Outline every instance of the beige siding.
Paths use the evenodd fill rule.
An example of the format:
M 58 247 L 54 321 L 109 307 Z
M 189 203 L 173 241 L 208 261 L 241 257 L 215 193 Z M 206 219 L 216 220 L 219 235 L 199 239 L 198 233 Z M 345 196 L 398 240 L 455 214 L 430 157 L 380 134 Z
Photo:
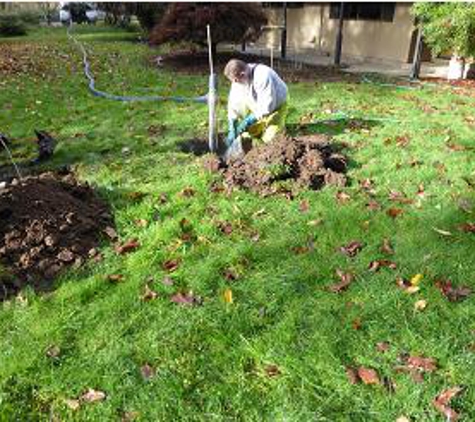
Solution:
M 375 59 L 385 61 L 392 61 L 403 62 L 407 61 L 411 40 L 412 33 L 414 29 L 413 19 L 410 13 L 410 4 L 400 3 L 396 5 L 395 14 L 393 22 L 367 21 L 348 20 L 344 22 L 342 56 L 357 59 Z M 320 5 L 306 5 L 301 8 L 290 8 L 287 13 L 288 47 L 298 52 L 312 50 L 320 54 L 333 54 L 338 26 L 338 19 L 329 19 L 330 7 L 327 3 Z M 280 42 L 280 31 L 272 30 L 265 33 L 259 43 L 261 45 L 278 47 Z M 271 24 L 283 24 L 282 9 L 270 9 L 269 12 Z

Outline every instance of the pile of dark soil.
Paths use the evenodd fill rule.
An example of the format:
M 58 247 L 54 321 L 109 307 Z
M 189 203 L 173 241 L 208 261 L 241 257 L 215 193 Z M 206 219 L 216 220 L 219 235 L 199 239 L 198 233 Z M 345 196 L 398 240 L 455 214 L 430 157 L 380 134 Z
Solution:
M 318 190 L 325 185 L 343 186 L 348 182 L 345 174 L 347 167 L 347 159 L 340 151 L 343 147 L 338 147 L 330 141 L 330 137 L 318 134 L 298 137 L 280 136 L 274 142 L 253 148 L 242 158 L 232 162 L 222 170 L 226 185 L 229 189 L 242 188 L 253 191 L 265 196 L 277 193 L 286 193 L 291 192 L 293 188 Z
M 25 285 L 30 285 L 36 290 L 47 290 L 51 285 L 51 280 L 63 269 L 73 264 L 81 265 L 87 257 L 93 255 L 101 237 L 101 232 L 113 225 L 113 218 L 107 206 L 87 184 L 79 184 L 72 174 L 62 174 L 44 173 L 40 176 L 24 178 L 20 181 L 15 181 L 0 190 L 0 259 L 5 267 L 13 273 L 13 277 L 0 279 L 0 300 L 16 292 Z
M 287 60 L 283 60 L 276 58 L 274 61 L 274 68 L 286 82 L 297 82 L 302 81 L 317 82 L 329 82 L 342 81 L 358 83 L 361 78 L 353 74 L 344 72 L 333 66 L 328 66 L 297 63 Z M 207 52 L 199 52 L 182 51 L 160 56 L 154 63 L 159 63 L 160 68 L 170 69 L 177 73 L 194 74 L 209 74 L 209 60 Z M 246 54 L 238 52 L 219 52 L 215 60 L 216 72 L 221 75 L 226 64 L 230 59 L 239 59 L 249 63 L 261 63 L 269 65 L 269 58 L 260 56 L 253 54 Z

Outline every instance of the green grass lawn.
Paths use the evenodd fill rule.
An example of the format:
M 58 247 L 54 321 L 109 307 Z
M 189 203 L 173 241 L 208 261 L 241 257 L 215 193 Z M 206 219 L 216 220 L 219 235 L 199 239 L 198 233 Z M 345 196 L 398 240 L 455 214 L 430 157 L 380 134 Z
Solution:
M 27 49 L 32 65 L 0 75 L 0 131 L 13 137 L 13 152 L 18 161 L 30 159 L 34 149 L 30 141 L 35 127 L 53 132 L 60 142 L 49 168 L 69 164 L 112 204 L 120 239 L 138 237 L 141 247 L 136 252 L 118 256 L 111 245 L 103 245 L 103 260 L 61 275 L 54 292 L 41 295 L 28 290 L 0 305 L 0 421 L 69 420 L 88 421 L 125 420 L 154 421 L 394 421 L 403 414 L 412 421 L 444 421 L 432 402 L 445 389 L 462 385 L 465 390 L 450 402 L 463 421 L 475 421 L 475 294 L 460 302 L 450 302 L 435 285 L 436 280 L 450 279 L 455 286 L 475 286 L 474 234 L 460 228 L 475 221 L 474 120 L 475 98 L 445 88 L 399 89 L 374 84 L 339 82 L 291 83 L 289 126 L 296 127 L 304 115 L 314 131 L 332 134 L 335 140 L 349 144 L 346 154 L 351 158 L 349 187 L 300 193 L 293 201 L 279 196 L 264 199 L 241 190 L 229 196 L 209 189 L 218 176 L 205 172 L 201 159 L 180 151 L 179 143 L 195 138 L 207 139 L 207 109 L 204 105 L 168 103 L 117 103 L 94 97 L 88 92 L 81 68 L 81 56 L 62 29 L 40 31 L 28 37 L 0 41 L 0 49 L 15 45 L 16 54 Z M 80 30 L 78 37 L 89 50 L 98 88 L 118 94 L 157 94 L 200 95 L 207 91 L 207 75 L 182 76 L 148 65 L 155 52 L 133 40 L 134 34 L 98 28 Z M 435 358 L 438 369 L 425 373 L 423 382 L 416 382 L 404 368 L 404 355 Z M 379 374 L 380 384 L 349 383 L 346 367 L 373 368 Z M 339 122 L 322 122 L 338 110 L 368 123 L 364 130 Z M 174 293 L 190 291 L 203 300 L 200 306 L 181 306 L 170 301 Z M 336 270 L 353 273 L 354 280 L 345 292 L 333 293 L 326 288 L 339 281 Z M 411 295 L 396 285 L 398 276 L 409 280 L 418 273 L 423 275 L 419 291 Z M 106 393 L 106 399 L 92 403 L 81 400 L 75 411 L 68 400 L 79 399 L 89 388 Z M 361 252 L 351 259 L 338 250 L 354 239 L 364 244 Z M 181 265 L 170 275 L 174 285 L 165 285 L 164 261 L 178 258 Z M 381 259 L 394 261 L 398 268 L 369 271 L 370 262 Z M 193 241 L 182 241 L 181 219 L 187 219 L 194 233 Z M 384 238 L 390 239 L 395 254 L 389 256 L 379 250 Z M 141 300 L 147 283 L 159 296 L 152 301 Z M 112 284 L 105 280 L 108 274 L 123 274 L 124 282 Z M 218 227 L 223 221 L 232 224 L 232 233 L 224 234 Z M 221 76 L 220 95 L 224 105 L 228 87 Z M 392 201 L 391 192 L 398 191 L 411 201 Z M 51 358 L 46 353 L 51 346 L 59 346 L 59 356 Z M 225 106 L 220 107 L 220 127 L 225 128 Z M 395 219 L 387 214 L 392 207 L 403 211 Z M 418 300 L 428 301 L 425 310 L 414 309 Z M 226 289 L 232 290 L 232 304 L 223 299 Z M 151 376 L 142 376 L 144 364 L 153 368 Z M 147 194 L 139 200 L 131 200 L 133 191 Z M 380 204 L 380 209 L 367 208 L 370 199 Z M 137 227 L 137 219 L 147 219 L 147 227 Z M 388 342 L 385 353 L 378 349 L 377 343 Z M 372 195 L 362 186 L 370 178 Z M 237 280 L 227 280 L 226 271 L 235 273 Z M 311 242 L 315 248 L 294 253 Z M 182 194 L 189 187 L 195 195 Z

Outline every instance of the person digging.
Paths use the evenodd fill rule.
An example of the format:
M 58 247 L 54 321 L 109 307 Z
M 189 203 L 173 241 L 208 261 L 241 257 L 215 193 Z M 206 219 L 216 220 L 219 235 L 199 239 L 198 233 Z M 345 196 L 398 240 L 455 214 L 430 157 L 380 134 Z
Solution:
M 288 89 L 284 82 L 274 70 L 264 64 L 249 64 L 237 59 L 231 59 L 224 68 L 224 75 L 232 83 L 228 101 L 228 134 L 225 141 L 227 148 L 224 155 L 226 161 L 240 157 L 251 148 L 253 143 L 269 143 L 275 138 L 277 134 L 285 130 L 285 120 L 287 112 L 287 99 Z

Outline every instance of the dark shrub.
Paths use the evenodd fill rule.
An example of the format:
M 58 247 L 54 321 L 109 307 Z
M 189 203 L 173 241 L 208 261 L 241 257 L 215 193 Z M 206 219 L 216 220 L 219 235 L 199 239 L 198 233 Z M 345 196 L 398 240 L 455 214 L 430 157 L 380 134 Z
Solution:
M 27 31 L 27 27 L 23 20 L 21 20 L 20 16 L 16 14 L 0 14 L 0 36 L 6 36 L 4 37 L 13 36 L 18 36 L 25 35 Z

